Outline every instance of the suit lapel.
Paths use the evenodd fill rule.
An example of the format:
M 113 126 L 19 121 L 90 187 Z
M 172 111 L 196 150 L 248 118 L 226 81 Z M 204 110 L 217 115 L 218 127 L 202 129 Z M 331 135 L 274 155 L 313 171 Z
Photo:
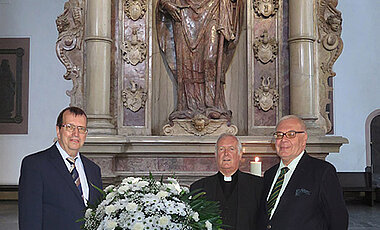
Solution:
M 77 187 L 76 187 L 70 174 L 58 150 L 54 144 L 51 148 L 49 153 L 50 155 L 49 159 L 52 164 L 56 169 L 58 173 L 62 176 L 63 180 L 73 192 L 80 202 L 84 204 L 83 200 L 81 197 Z
M 91 173 L 89 165 L 88 159 L 82 155 L 81 154 L 81 158 L 83 165 L 88 186 L 89 190 L 89 194 L 88 201 L 89 203 L 93 203 L 94 201 L 92 200 L 94 196 L 95 189 L 92 184 L 93 178 L 93 173 Z

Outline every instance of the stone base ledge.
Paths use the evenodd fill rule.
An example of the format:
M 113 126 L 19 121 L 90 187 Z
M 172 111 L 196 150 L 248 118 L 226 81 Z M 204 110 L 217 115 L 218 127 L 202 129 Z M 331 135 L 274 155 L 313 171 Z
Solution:
M 205 136 L 201 137 L 193 136 L 132 136 L 128 137 L 122 136 L 89 136 L 86 141 L 80 152 L 84 154 L 101 166 L 103 179 L 107 183 L 112 183 L 118 181 L 127 176 L 148 176 L 150 171 L 154 176 L 159 176 L 163 175 L 164 177 L 176 175 L 183 184 L 189 184 L 199 178 L 215 173 L 217 170 L 215 162 L 215 144 L 218 136 Z M 243 157 L 240 166 L 240 170 L 249 172 L 249 162 L 254 160 L 255 157 L 259 157 L 262 164 L 262 170 L 264 171 L 280 161 L 276 154 L 274 144 L 274 139 L 269 136 L 239 136 L 243 146 Z M 309 154 L 320 159 L 324 159 L 329 153 L 338 152 L 342 144 L 348 144 L 348 139 L 338 136 L 320 136 L 318 137 L 310 137 L 307 143 L 307 150 Z

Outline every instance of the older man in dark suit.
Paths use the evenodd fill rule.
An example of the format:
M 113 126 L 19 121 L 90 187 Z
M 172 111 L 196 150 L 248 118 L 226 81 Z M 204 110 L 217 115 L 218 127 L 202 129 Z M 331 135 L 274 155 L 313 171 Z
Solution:
M 216 174 L 197 181 L 192 184 L 190 190 L 193 191 L 197 189 L 201 189 L 206 192 L 207 199 L 214 201 L 219 201 L 220 205 L 223 224 L 228 225 L 225 229 L 246 230 L 255 230 L 257 213 L 260 203 L 262 191 L 262 178 L 246 173 L 240 171 L 239 168 L 240 161 L 242 157 L 242 147 L 240 142 L 237 137 L 227 134 L 223 134 L 217 139 L 215 155 L 219 172 Z
M 87 135 L 87 117 L 83 110 L 76 107 L 68 107 L 62 111 L 58 117 L 56 127 L 58 142 L 46 150 L 27 156 L 23 160 L 21 168 L 21 173 L 19 181 L 19 230 L 69 230 L 80 229 L 81 223 L 75 222 L 79 219 L 84 216 L 85 209 L 88 204 L 100 199 L 101 195 L 93 185 L 102 188 L 101 174 L 100 169 L 97 165 L 78 152 L 83 145 Z
M 344 230 L 348 228 L 348 215 L 341 189 L 334 166 L 327 162 L 309 156 L 305 150 L 307 138 L 306 126 L 301 119 L 293 115 L 289 115 L 284 117 L 280 120 L 274 133 L 276 150 L 277 154 L 281 159 L 280 163 L 267 170 L 264 175 L 264 192 L 261 206 L 259 222 L 259 229 L 284 230 Z

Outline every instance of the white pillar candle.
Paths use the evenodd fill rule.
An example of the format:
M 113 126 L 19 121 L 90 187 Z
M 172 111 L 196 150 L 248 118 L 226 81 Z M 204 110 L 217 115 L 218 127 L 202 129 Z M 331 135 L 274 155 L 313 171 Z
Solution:
M 259 162 L 259 157 L 255 157 L 255 161 L 251 161 L 250 164 L 250 171 L 253 175 L 260 176 L 261 176 L 261 174 L 262 162 Z

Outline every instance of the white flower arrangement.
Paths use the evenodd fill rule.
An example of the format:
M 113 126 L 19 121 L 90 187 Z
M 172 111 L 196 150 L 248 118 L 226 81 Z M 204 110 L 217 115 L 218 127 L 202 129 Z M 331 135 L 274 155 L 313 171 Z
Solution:
M 215 230 L 219 229 L 222 225 L 219 208 L 216 202 L 206 200 L 203 193 L 196 193 L 200 191 L 190 193 L 187 187 L 180 186 L 177 180 L 173 178 L 167 178 L 168 183 L 156 181 L 151 174 L 149 178 L 138 178 L 130 177 L 126 178 L 117 186 L 111 185 L 106 188 L 102 192 L 104 196 L 100 203 L 94 206 L 87 208 L 83 219 L 84 223 L 81 227 L 85 230 L 182 230 L 199 229 Z

